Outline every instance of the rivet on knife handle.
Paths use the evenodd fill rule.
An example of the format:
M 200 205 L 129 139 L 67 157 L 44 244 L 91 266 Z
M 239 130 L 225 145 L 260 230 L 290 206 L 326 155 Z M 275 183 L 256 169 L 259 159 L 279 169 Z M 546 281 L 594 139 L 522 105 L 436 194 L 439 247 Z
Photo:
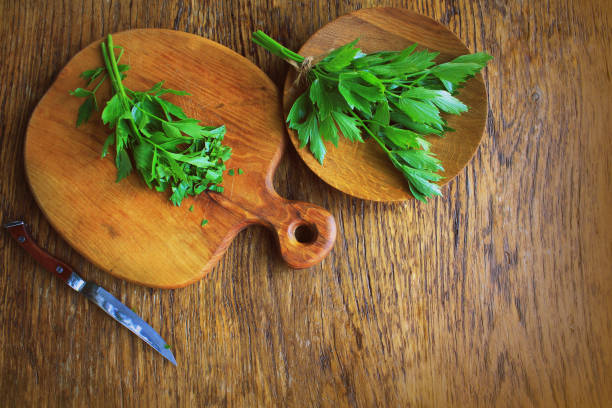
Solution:
M 103 310 L 115 320 L 131 331 L 175 365 L 176 361 L 167 344 L 159 334 L 139 316 L 100 286 L 83 280 L 69 265 L 55 258 L 39 247 L 29 234 L 24 221 L 13 221 L 4 225 L 17 242 L 46 269 L 61 279 L 76 291 L 82 294 Z
M 67 283 L 70 276 L 73 271 L 71 267 L 65 263 L 55 258 L 43 250 L 37 245 L 29 234 L 23 221 L 14 221 L 4 225 L 13 237 L 28 253 L 34 257 L 36 261 L 48 271 L 55 275 Z

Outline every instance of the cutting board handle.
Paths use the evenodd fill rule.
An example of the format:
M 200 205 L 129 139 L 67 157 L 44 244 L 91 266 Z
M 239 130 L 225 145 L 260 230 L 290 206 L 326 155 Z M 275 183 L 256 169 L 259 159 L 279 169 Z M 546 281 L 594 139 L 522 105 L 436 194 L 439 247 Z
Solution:
M 336 236 L 336 224 L 333 216 L 326 210 L 316 205 L 304 202 L 286 200 L 273 192 L 270 204 L 277 207 L 275 214 L 285 214 L 284 218 L 263 218 L 266 223 L 272 225 L 277 235 L 282 257 L 292 268 L 307 268 L 319 263 L 330 251 L 334 244 Z
M 326 210 L 316 205 L 310 203 L 288 200 L 278 195 L 274 190 L 270 179 L 264 189 L 260 190 L 257 199 L 248 203 L 248 210 L 257 217 L 255 222 L 265 225 L 275 231 L 282 256 L 289 266 L 298 269 L 311 267 L 317 264 L 332 250 L 336 237 L 336 225 L 334 217 Z
M 276 232 L 282 258 L 293 268 L 299 269 L 311 267 L 320 262 L 331 250 L 334 244 L 336 236 L 336 225 L 334 217 L 326 210 L 316 205 L 304 202 L 288 200 L 276 194 L 269 179 L 264 188 L 255 190 L 257 194 L 244 194 L 231 197 L 211 193 L 211 197 L 228 210 L 242 215 L 246 221 L 243 227 L 249 224 L 261 224 Z

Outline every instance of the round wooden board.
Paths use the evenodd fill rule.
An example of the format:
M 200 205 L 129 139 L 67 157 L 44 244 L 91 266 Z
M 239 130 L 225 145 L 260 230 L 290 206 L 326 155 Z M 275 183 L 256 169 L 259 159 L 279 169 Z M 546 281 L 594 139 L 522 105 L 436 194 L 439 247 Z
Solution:
M 232 148 L 232 157 L 227 163 L 227 168 L 243 168 L 244 175 L 224 176 L 225 193 L 211 193 L 184 200 L 181 207 L 172 206 L 167 195 L 149 190 L 136 172 L 117 184 L 113 157 L 100 159 L 102 145 L 109 131 L 101 122 L 98 114 L 88 123 L 76 129 L 75 123 L 81 99 L 69 95 L 68 91 L 84 85 L 80 72 L 103 65 L 99 41 L 83 49 L 64 68 L 36 108 L 28 125 L 25 147 L 25 169 L 35 199 L 55 229 L 78 251 L 99 267 L 120 278 L 153 287 L 173 288 L 183 286 L 202 278 L 215 264 L 239 230 L 252 223 L 261 223 L 276 232 L 282 256 L 293 268 L 308 267 L 320 261 L 332 249 L 336 232 L 334 219 L 328 212 L 312 204 L 288 201 L 278 196 L 272 188 L 272 177 L 282 153 L 284 134 L 277 88 L 266 75 L 247 59 L 216 43 L 195 35 L 168 30 L 142 29 L 113 34 L 114 43 L 126 49 L 122 62 L 131 66 L 123 83 L 132 90 L 145 90 L 163 79 L 166 87 L 190 92 L 192 96 L 166 96 L 170 100 L 183 108 L 187 115 L 200 119 L 206 125 L 226 125 L 227 131 L 224 142 Z M 307 225 L 317 233 L 311 242 L 300 243 L 293 232 L 299 225 Z M 111 89 L 100 88 L 100 100 L 107 100 Z M 201 227 L 202 219 L 209 219 L 208 225 Z
M 401 8 L 372 8 L 357 11 L 338 18 L 320 29 L 299 49 L 299 54 L 306 56 L 316 56 L 324 54 L 359 37 L 358 46 L 366 53 L 388 50 L 401 50 L 416 42 L 423 48 L 439 52 L 436 62 L 441 63 L 470 52 L 458 37 L 442 25 L 425 16 Z M 413 198 L 402 175 L 392 164 L 386 155 L 374 141 L 368 140 L 364 143 L 353 143 L 341 137 L 337 148 L 326 141 L 327 152 L 323 166 L 318 162 L 307 148 L 300 148 L 296 132 L 288 128 L 291 141 L 301 157 L 314 173 L 330 185 L 345 193 L 361 199 L 390 202 L 408 200 Z M 469 111 L 459 116 L 446 114 L 448 124 L 456 132 L 448 132 L 445 138 L 430 135 L 431 149 L 441 161 L 445 169 L 441 185 L 446 184 L 464 168 L 475 152 L 482 138 L 487 116 L 487 95 L 482 76 L 478 74 L 475 78 L 470 79 L 459 92 L 459 98 L 469 107 Z M 294 101 L 303 91 L 292 86 L 296 77 L 294 70 L 290 70 L 284 85 L 283 103 L 285 118 Z

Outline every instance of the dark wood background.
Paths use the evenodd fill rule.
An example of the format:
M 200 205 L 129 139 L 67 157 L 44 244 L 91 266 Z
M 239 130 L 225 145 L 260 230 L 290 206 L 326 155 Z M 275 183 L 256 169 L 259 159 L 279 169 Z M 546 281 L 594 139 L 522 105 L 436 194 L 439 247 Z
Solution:
M 23 217 L 43 246 L 79 269 L 84 277 L 102 285 L 149 321 L 172 345 L 180 366 L 173 367 L 137 338 L 36 265 L 5 233 L 0 234 L 2 269 L 0 277 L 0 406 L 10 406 L 401 406 L 610 406 L 612 402 L 612 153 L 610 128 L 612 84 L 612 7 L 610 1 L 475 1 L 467 0 L 384 2 L 362 1 L 303 2 L 265 1 L 5 1 L 0 2 L 0 189 L 2 221 Z M 335 249 L 321 265 L 309 270 L 292 271 L 282 263 L 270 234 L 262 228 L 251 228 L 241 233 L 207 280 L 177 291 L 154 290 L 119 281 L 96 269 L 58 237 L 38 210 L 26 183 L 22 159 L 25 127 L 30 113 L 63 65 L 84 46 L 110 32 L 139 27 L 173 28 L 206 36 L 250 58 L 281 85 L 288 66 L 251 44 L 250 32 L 260 28 L 296 50 L 320 26 L 351 10 L 374 5 L 401 5 L 434 18 L 452 29 L 474 51 L 486 50 L 495 57 L 484 74 L 489 96 L 489 117 L 483 143 L 467 168 L 444 189 L 444 197 L 425 204 L 384 205 L 350 198 L 318 181 L 290 147 L 276 176 L 276 188 L 284 197 L 314 202 L 327 208 L 336 216 L 339 234 Z

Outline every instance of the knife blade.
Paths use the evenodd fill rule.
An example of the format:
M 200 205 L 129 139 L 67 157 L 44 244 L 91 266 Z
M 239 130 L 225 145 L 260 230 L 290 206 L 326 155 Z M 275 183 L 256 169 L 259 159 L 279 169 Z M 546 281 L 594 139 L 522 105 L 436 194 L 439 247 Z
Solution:
M 22 221 L 13 221 L 4 225 L 11 235 L 40 265 L 63 281 L 74 290 L 83 295 L 103 310 L 119 323 L 131 331 L 176 366 L 176 361 L 168 345 L 158 333 L 140 317 L 103 288 L 93 283 L 87 282 L 80 277 L 69 265 L 55 258 L 38 246 L 27 231 L 26 224 Z

